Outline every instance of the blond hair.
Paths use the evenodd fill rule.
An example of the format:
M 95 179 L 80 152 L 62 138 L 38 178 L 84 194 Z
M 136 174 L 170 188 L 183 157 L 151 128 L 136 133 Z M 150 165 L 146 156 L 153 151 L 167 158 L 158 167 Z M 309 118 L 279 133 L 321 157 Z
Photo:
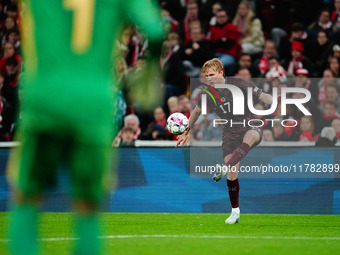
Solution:
M 243 1 L 239 3 L 238 7 L 238 9 L 240 5 L 243 4 L 247 7 L 248 11 L 246 18 L 245 16 L 245 20 L 246 28 L 245 35 L 249 35 L 251 34 L 251 30 L 252 28 L 251 24 L 255 16 L 255 14 L 252 9 L 251 4 L 247 1 Z M 237 26 L 240 19 L 241 19 L 237 9 L 237 11 L 235 17 L 233 21 L 233 24 Z
M 223 71 L 224 73 L 224 66 L 222 62 L 217 58 L 214 58 L 205 62 L 202 68 L 201 73 L 204 73 L 208 68 L 212 68 L 214 71 L 218 72 Z
M 178 97 L 174 96 L 170 97 L 169 97 L 167 101 L 167 103 L 168 105 L 174 103 L 178 104 Z

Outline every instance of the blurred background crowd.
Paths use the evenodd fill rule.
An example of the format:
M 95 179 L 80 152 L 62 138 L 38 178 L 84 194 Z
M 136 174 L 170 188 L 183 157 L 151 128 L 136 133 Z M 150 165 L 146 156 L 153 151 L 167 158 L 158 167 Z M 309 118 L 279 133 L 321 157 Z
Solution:
M 313 98 L 305 105 L 313 116 L 305 116 L 295 107 L 287 106 L 287 114 L 284 119 L 294 118 L 299 124 L 293 128 L 283 128 L 279 121 L 273 125 L 264 119 L 281 119 L 280 103 L 272 116 L 257 116 L 265 121 L 263 141 L 316 141 L 324 127 L 330 127 L 335 136 L 340 139 L 340 19 L 340 0 L 253 0 L 248 1 L 232 0 L 154 0 L 159 5 L 165 37 L 158 63 L 164 74 L 159 85 L 163 90 L 162 102 L 150 112 L 146 112 L 134 100 L 134 95 L 137 91 L 139 72 L 145 68 L 148 49 L 148 40 L 136 26 L 128 22 L 122 27 L 119 39 L 115 43 L 115 55 L 113 73 L 118 83 L 115 89 L 116 103 L 115 107 L 118 123 L 122 128 L 113 142 L 113 146 L 133 146 L 136 139 L 147 140 L 172 140 L 177 139 L 166 130 L 166 119 L 172 112 L 182 112 L 189 118 L 190 111 L 196 104 L 195 100 L 190 100 L 190 78 L 200 78 L 200 70 L 205 61 L 215 57 L 219 58 L 225 66 L 225 75 L 236 76 L 252 81 L 266 93 L 271 93 L 273 87 L 297 87 L 309 89 Z M 19 24 L 20 9 L 25 7 L 16 0 L 0 0 L 0 35 L 1 47 L 0 70 L 0 140 L 7 141 L 12 139 L 15 128 L 15 116 L 20 114 L 18 85 L 25 70 L 21 58 Z M 212 114 L 200 117 L 193 132 L 194 139 L 202 141 L 221 140 L 221 130 L 212 126 L 211 120 L 216 117 Z M 255 109 L 269 109 L 268 105 L 256 103 Z M 302 96 L 293 93 L 292 98 Z

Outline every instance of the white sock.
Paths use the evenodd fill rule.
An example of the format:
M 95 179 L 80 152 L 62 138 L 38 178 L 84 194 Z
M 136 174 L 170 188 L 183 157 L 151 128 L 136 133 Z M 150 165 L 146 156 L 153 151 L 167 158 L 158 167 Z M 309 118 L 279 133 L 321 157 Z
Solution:
M 240 211 L 239 207 L 235 208 L 232 208 L 232 213 L 235 212 L 239 214 L 240 212 Z

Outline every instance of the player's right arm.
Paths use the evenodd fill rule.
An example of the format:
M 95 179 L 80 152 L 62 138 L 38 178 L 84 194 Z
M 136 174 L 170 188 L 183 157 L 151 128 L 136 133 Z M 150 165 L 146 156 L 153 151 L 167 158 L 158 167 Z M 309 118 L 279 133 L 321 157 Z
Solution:
M 177 141 L 176 147 L 178 147 L 178 145 L 182 145 L 182 146 L 189 140 L 190 134 L 189 135 L 190 130 L 196 122 L 199 117 L 201 113 L 201 110 L 199 106 L 197 104 L 196 106 L 192 112 L 191 112 L 189 120 L 189 126 L 187 130 L 184 134 L 178 136 L 178 143 Z

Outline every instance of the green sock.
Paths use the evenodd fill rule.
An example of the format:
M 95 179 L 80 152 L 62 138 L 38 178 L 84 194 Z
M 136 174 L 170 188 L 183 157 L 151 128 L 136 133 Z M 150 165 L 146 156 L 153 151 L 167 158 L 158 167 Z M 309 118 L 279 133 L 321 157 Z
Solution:
M 100 234 L 100 230 L 99 221 L 97 214 L 90 214 L 86 215 L 76 215 L 76 229 L 79 239 L 77 242 L 75 255 L 97 255 L 101 253 L 101 239 L 97 238 Z
M 9 236 L 11 241 L 10 244 L 10 251 L 12 255 L 34 255 L 38 254 L 37 228 L 37 218 L 38 210 L 36 206 L 29 204 L 19 204 L 13 206 L 13 210 L 11 216 L 9 231 L 10 231 Z

